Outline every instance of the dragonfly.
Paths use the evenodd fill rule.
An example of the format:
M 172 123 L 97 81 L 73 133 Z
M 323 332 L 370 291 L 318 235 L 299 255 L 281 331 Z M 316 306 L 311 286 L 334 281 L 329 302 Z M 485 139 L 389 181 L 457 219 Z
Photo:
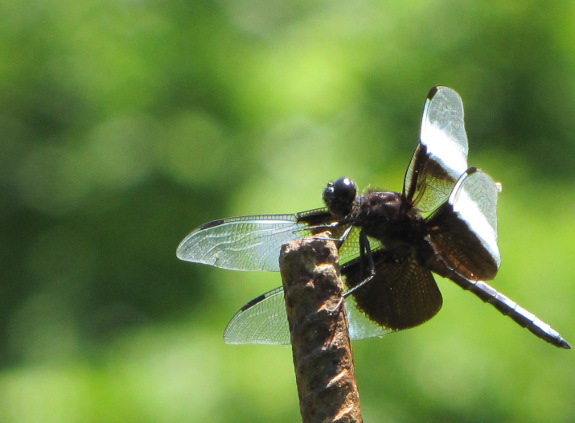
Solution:
M 202 225 L 187 235 L 177 248 L 177 257 L 181 260 L 241 271 L 279 271 L 279 255 L 281 246 L 291 241 L 315 236 L 327 230 L 338 243 L 342 275 L 348 290 L 344 297 L 351 340 L 375 337 L 418 326 L 435 316 L 442 306 L 442 297 L 433 274 L 446 278 L 473 294 L 540 338 L 560 348 L 572 348 L 554 329 L 485 282 L 495 278 L 501 263 L 500 253 L 497 241 L 497 203 L 501 185 L 480 169 L 467 166 L 468 141 L 464 123 L 463 103 L 458 93 L 448 87 L 438 86 L 431 89 L 425 102 L 419 140 L 406 172 L 402 192 L 386 192 L 370 190 L 358 195 L 357 185 L 346 177 L 328 183 L 323 192 L 324 207 L 296 213 L 242 216 L 216 220 Z M 230 321 L 224 333 L 224 340 L 231 344 L 289 344 L 290 336 L 282 287 L 278 287 L 255 298 L 242 307 Z

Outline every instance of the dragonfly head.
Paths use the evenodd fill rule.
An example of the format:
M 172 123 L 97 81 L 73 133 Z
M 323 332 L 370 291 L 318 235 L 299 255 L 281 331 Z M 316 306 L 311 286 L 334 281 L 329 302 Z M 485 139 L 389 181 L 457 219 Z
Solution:
M 323 199 L 326 205 L 334 216 L 343 217 L 347 215 L 351 212 L 353 203 L 357 195 L 357 186 L 354 181 L 346 177 L 342 177 L 334 182 L 329 182 L 323 192 Z

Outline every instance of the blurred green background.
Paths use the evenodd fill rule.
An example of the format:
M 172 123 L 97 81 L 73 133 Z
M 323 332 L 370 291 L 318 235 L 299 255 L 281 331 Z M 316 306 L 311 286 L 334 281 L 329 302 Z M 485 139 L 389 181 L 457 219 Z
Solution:
M 279 275 L 230 272 L 177 261 L 174 252 L 180 240 L 196 226 L 208 220 L 240 214 L 296 212 L 321 206 L 323 184 L 345 174 L 360 185 L 400 191 L 405 170 L 416 144 L 425 94 L 438 83 L 457 89 L 465 103 L 471 165 L 480 166 L 504 185 L 499 205 L 502 269 L 493 285 L 555 327 L 569 341 L 574 342 L 575 257 L 575 3 L 571 1 L 383 1 L 144 0 L 0 1 L 0 54 L 0 421 L 8 423 L 131 422 L 292 422 L 300 420 L 290 348 L 224 345 L 221 334 L 230 316 L 249 299 L 280 284 Z M 439 280 L 445 304 L 438 316 L 419 328 L 353 344 L 364 417 L 367 422 L 575 422 L 575 353 L 551 347 L 449 281 Z

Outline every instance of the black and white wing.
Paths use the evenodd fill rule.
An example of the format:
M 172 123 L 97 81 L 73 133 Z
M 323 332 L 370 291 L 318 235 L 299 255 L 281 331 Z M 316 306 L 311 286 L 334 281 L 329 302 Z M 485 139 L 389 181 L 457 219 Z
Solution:
M 440 253 L 445 262 L 460 275 L 472 280 L 489 280 L 494 278 L 500 265 L 501 260 L 497 240 L 497 202 L 500 185 L 494 182 L 490 176 L 476 168 L 470 168 L 458 180 L 447 201 L 428 218 L 429 238 L 433 245 L 436 252 Z
M 433 248 L 441 257 L 441 261 L 431 264 L 432 271 L 450 279 L 464 289 L 470 291 L 484 301 L 492 305 L 503 314 L 508 316 L 521 326 L 526 328 L 540 338 L 558 347 L 569 349 L 570 345 L 561 335 L 547 324 L 483 281 L 485 279 L 493 279 L 497 272 L 500 264 L 500 257 L 497 241 L 497 218 L 496 214 L 497 198 L 501 188 L 486 174 L 475 168 L 470 168 L 461 177 L 455 186 L 447 202 L 428 218 L 430 232 L 429 239 Z
M 419 209 L 425 212 L 433 211 L 447 200 L 452 189 L 459 177 L 468 167 L 467 162 L 468 146 L 467 137 L 464 125 L 464 113 L 462 100 L 454 90 L 441 86 L 433 88 L 428 95 L 424 109 L 421 127 L 420 140 L 406 173 L 403 191 L 406 198 Z

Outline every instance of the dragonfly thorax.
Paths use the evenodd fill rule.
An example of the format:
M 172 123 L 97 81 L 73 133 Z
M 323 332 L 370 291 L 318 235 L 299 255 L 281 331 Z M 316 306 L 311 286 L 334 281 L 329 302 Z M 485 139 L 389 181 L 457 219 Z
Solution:
M 420 245 L 425 235 L 425 222 L 421 214 L 406 201 L 402 194 L 394 192 L 373 192 L 360 198 L 357 205 L 352 213 L 354 225 L 361 226 L 365 234 L 381 241 L 387 250 L 394 250 L 398 252 L 405 249 L 410 250 Z

